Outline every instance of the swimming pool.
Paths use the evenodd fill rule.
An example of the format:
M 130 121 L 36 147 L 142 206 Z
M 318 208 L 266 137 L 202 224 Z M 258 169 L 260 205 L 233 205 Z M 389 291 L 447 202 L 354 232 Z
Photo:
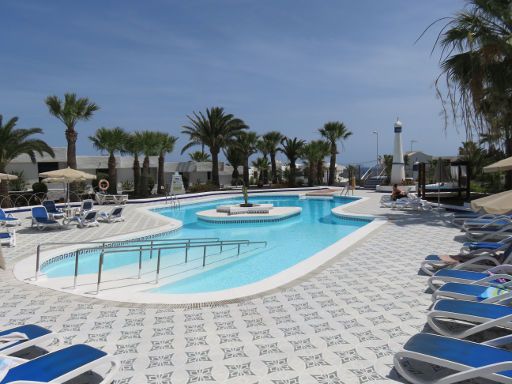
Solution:
M 178 231 L 156 237 L 163 239 L 182 239 L 204 237 L 231 240 L 267 241 L 266 247 L 247 247 L 239 257 L 235 257 L 235 251 L 226 250 L 223 258 L 208 257 L 212 262 L 205 268 L 197 268 L 182 274 L 176 273 L 167 281 L 163 279 L 161 284 L 154 288 L 145 289 L 148 293 L 159 294 L 194 294 L 220 291 L 248 285 L 265 279 L 280 273 L 307 259 L 369 223 L 371 219 L 340 217 L 332 214 L 331 209 L 354 201 L 358 198 L 340 197 L 332 199 L 302 199 L 297 196 L 283 196 L 274 195 L 250 197 L 252 203 L 270 203 L 278 207 L 290 206 L 302 208 L 301 214 L 281 221 L 260 223 L 209 223 L 197 219 L 196 212 L 215 208 L 219 204 L 241 203 L 242 198 L 230 198 L 184 205 L 180 209 L 166 208 L 153 209 L 154 212 L 183 222 L 183 226 Z M 116 254 L 105 258 L 104 271 L 126 270 L 136 268 L 139 256 L 133 254 Z M 74 269 L 74 260 L 70 258 L 44 265 L 42 271 L 49 277 L 72 276 Z M 79 274 L 94 273 L 97 269 L 99 253 L 92 252 L 81 257 L 79 264 Z M 183 259 L 183 252 L 168 252 L 162 256 L 163 270 L 169 270 Z M 199 259 L 199 249 L 190 255 L 191 259 Z M 144 253 L 144 262 L 150 262 L 150 253 Z

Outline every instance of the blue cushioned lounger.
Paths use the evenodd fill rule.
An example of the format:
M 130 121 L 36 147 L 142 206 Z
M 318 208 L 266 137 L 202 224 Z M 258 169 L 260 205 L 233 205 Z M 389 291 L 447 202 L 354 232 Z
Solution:
M 28 339 L 2 343 L 0 345 L 0 354 L 11 354 L 19 351 L 34 345 L 38 345 L 51 339 L 57 337 L 57 336 L 47 329 L 36 325 L 29 324 L 5 330 L 0 332 L 0 340 L 11 333 L 18 332 L 25 334 Z
M 443 285 L 432 294 L 432 300 L 435 301 L 444 298 L 449 298 L 462 300 L 473 301 L 488 303 L 501 303 L 506 302 L 512 299 L 512 290 L 506 289 L 502 289 L 498 287 L 492 287 L 487 285 L 467 284 L 450 282 Z
M 436 271 L 445 268 L 476 270 L 482 271 L 490 268 L 490 266 L 497 266 L 501 264 L 512 264 L 512 242 L 508 241 L 500 247 L 496 249 L 478 249 L 472 250 L 467 253 L 456 255 L 461 262 L 454 264 L 448 264 L 437 255 L 428 255 L 420 265 L 420 269 L 427 274 L 432 276 Z
M 7 225 L 21 225 L 21 223 L 19 219 L 15 217 L 10 213 L 8 213 L 6 214 L 4 210 L 0 208 L 0 222 L 2 222 L 6 224 Z
M 5 384 L 15 382 L 62 383 L 104 364 L 112 364 L 112 368 L 100 383 L 105 384 L 110 383 L 117 372 L 117 362 L 108 354 L 98 349 L 82 344 L 78 344 L 61 349 L 36 358 L 32 360 L 26 360 L 18 359 L 23 362 L 19 365 L 10 369 L 5 377 L 0 384 Z
M 36 225 L 38 229 L 42 230 L 47 227 L 56 226 L 61 226 L 61 224 L 55 220 L 50 219 L 47 211 L 44 206 L 36 206 L 31 209 L 32 215 L 32 226 Z
M 427 317 L 428 324 L 437 332 L 443 335 L 461 338 L 465 338 L 471 335 L 496 327 L 506 328 L 512 331 L 512 307 L 501 305 L 467 301 L 443 299 L 436 302 L 433 306 Z M 454 322 L 460 323 L 462 322 L 470 327 L 460 330 L 454 330 L 450 325 Z
M 491 274 L 487 272 L 478 272 L 459 269 L 450 269 L 446 268 L 438 271 L 428 279 L 428 285 L 432 290 L 436 290 L 441 285 L 448 282 L 453 282 L 485 285 L 500 282 L 505 282 L 512 281 L 512 276 L 504 273 L 499 273 Z
M 425 333 L 421 333 L 414 336 L 406 342 L 402 351 L 395 354 L 394 361 L 394 366 L 402 376 L 412 383 L 424 384 L 453 383 L 476 378 L 485 378 L 502 383 L 512 383 L 512 352 L 484 344 L 480 344 L 463 340 Z M 456 372 L 452 374 L 449 370 L 446 376 L 429 380 L 413 371 L 408 370 L 403 364 L 407 361 L 419 361 L 447 368 Z

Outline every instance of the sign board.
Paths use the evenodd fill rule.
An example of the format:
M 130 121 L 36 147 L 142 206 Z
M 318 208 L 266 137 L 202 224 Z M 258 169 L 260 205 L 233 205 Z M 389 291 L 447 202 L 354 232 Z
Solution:
M 185 193 L 185 189 L 183 183 L 182 176 L 177 172 L 175 172 L 172 176 L 171 180 L 170 193 L 171 194 L 183 194 Z

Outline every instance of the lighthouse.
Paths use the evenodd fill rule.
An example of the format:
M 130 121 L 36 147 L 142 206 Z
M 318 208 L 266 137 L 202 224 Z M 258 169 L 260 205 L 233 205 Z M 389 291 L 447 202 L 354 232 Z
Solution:
M 393 161 L 391 175 L 391 184 L 401 184 L 405 179 L 405 170 L 404 157 L 402 147 L 402 140 L 401 136 L 402 130 L 402 123 L 397 119 L 394 125 L 394 146 Z

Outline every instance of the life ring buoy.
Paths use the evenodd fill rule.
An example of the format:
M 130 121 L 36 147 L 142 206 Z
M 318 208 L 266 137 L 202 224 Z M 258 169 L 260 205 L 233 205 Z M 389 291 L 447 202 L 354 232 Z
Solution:
M 110 185 L 108 180 L 104 179 L 102 179 L 98 182 L 98 186 L 103 192 L 108 189 Z

